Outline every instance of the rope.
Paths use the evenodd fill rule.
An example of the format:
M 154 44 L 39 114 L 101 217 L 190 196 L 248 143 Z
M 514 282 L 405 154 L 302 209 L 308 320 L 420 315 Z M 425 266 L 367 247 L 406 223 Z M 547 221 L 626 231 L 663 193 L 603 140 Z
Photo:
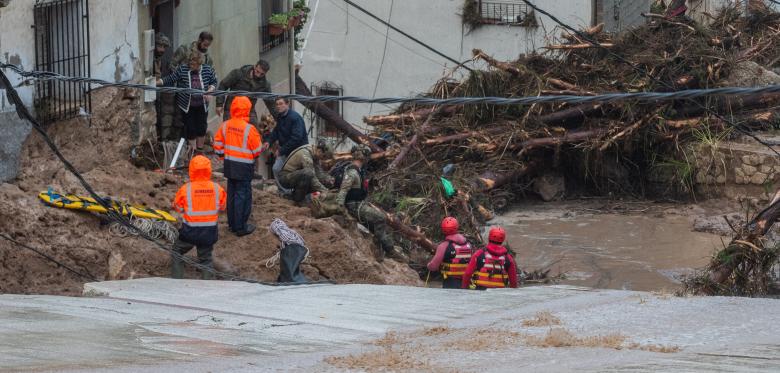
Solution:
M 8 79 L 4 71 L 0 70 L 0 86 L 4 86 L 6 90 L 6 95 L 11 103 L 15 106 L 17 113 L 21 119 L 27 120 L 40 135 L 55 155 L 63 164 L 66 170 L 73 175 L 96 202 L 107 210 L 106 216 L 111 220 L 120 224 L 127 228 L 129 232 L 134 232 L 140 237 L 150 242 L 159 250 L 169 253 L 172 257 L 185 263 L 199 270 L 211 273 L 216 276 L 231 281 L 239 281 L 270 286 L 291 286 L 333 283 L 329 281 L 315 281 L 300 283 L 281 283 L 260 281 L 255 279 L 242 277 L 219 271 L 211 267 L 200 264 L 194 259 L 180 253 L 173 249 L 172 245 L 165 245 L 139 229 L 107 200 L 97 194 L 91 186 L 60 151 L 41 124 L 33 117 L 22 101 L 17 92 Z
M 0 232 L 0 237 L 18 246 L 31 251 L 35 253 L 62 268 L 80 277 L 87 279 L 91 281 L 98 282 L 99 280 L 90 274 L 85 274 L 74 269 L 57 260 L 46 254 L 37 249 L 33 248 L 18 241 Z
M 294 94 L 279 94 L 263 92 L 233 91 L 216 91 L 208 92 L 189 88 L 167 87 L 156 87 L 131 83 L 114 83 L 98 79 L 79 77 L 71 77 L 49 72 L 33 71 L 25 71 L 15 65 L 0 63 L 0 68 L 9 69 L 24 77 L 45 81 L 51 80 L 95 84 L 106 87 L 120 87 L 168 93 L 198 94 L 212 96 L 244 96 L 270 100 L 278 98 L 285 98 L 302 102 L 341 102 L 392 104 L 442 105 L 446 106 L 459 105 L 526 105 L 556 103 L 581 104 L 594 103 L 608 103 L 631 100 L 640 101 L 656 101 L 687 100 L 715 96 L 742 96 L 780 93 L 780 85 L 772 85 L 761 87 L 727 87 L 704 89 L 694 89 L 669 92 L 623 92 L 602 94 L 594 96 L 561 95 L 557 96 L 531 96 L 507 98 L 503 97 L 462 97 L 441 99 L 422 97 L 395 97 L 373 98 L 354 96 L 306 96 Z M 640 69 L 651 78 L 668 87 L 670 86 Z M 613 55 L 624 61 L 627 60 L 617 55 Z M 603 47 L 596 42 L 592 42 L 596 45 Z M 702 105 L 705 110 L 712 111 Z

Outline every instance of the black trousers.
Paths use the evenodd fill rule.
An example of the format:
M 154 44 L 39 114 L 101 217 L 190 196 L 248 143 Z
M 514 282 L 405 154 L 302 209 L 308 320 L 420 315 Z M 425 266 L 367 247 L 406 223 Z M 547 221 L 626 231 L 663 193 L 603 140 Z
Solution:
M 251 213 L 252 199 L 251 180 L 246 180 L 228 179 L 227 188 L 227 210 L 228 224 L 231 231 L 236 232 L 241 232 L 246 230 L 246 225 Z
M 443 280 L 443 288 L 448 289 L 461 289 L 462 287 L 462 278 L 457 278 L 449 277 Z
M 188 252 L 195 246 L 197 250 L 197 255 L 199 264 L 210 267 L 213 265 L 213 255 L 212 257 L 213 249 L 213 245 L 197 245 L 178 239 L 175 243 L 175 249 L 179 254 L 184 255 Z

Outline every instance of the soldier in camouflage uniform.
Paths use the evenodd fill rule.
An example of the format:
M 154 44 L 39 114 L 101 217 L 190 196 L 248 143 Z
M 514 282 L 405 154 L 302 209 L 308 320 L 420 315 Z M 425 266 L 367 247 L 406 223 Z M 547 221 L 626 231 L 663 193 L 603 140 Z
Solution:
M 172 71 L 177 69 L 182 64 L 189 63 L 190 50 L 197 50 L 203 54 L 204 59 L 202 64 L 214 67 L 213 64 L 213 60 L 208 53 L 208 49 L 213 41 L 213 35 L 209 32 L 205 31 L 200 33 L 198 40 L 188 44 L 182 44 L 175 52 L 169 66 Z
M 330 150 L 324 143 L 319 143 L 315 149 L 312 145 L 304 145 L 292 151 L 288 157 L 279 174 L 279 181 L 284 188 L 293 190 L 292 197 L 295 202 L 303 202 L 307 195 L 313 192 L 319 192 L 324 196 L 328 189 L 324 184 L 332 184 L 332 179 L 327 173 L 323 172 L 319 164 L 320 160 L 329 156 Z
M 219 90 L 224 91 L 235 91 L 264 92 L 271 93 L 272 89 L 271 84 L 265 76 L 270 69 L 270 65 L 267 61 L 260 59 L 254 66 L 248 65 L 232 70 L 219 84 Z M 217 114 L 223 117 L 224 121 L 229 119 L 229 110 L 224 110 L 225 107 L 230 108 L 232 97 L 226 99 L 224 96 L 217 97 L 216 105 Z M 252 105 L 249 122 L 256 125 L 259 124 L 256 109 L 257 98 L 250 98 Z M 264 100 L 265 105 L 273 117 L 276 117 L 276 113 L 274 100 Z
M 376 238 L 382 250 L 378 259 L 381 261 L 385 255 L 402 262 L 408 262 L 408 259 L 399 246 L 395 246 L 391 230 L 386 223 L 386 214 L 366 201 L 368 194 L 368 186 L 364 177 L 363 166 L 370 158 L 371 150 L 365 147 L 359 146 L 352 149 L 353 162 L 345 170 L 336 200 L 337 205 L 344 208 L 347 212 L 370 230 Z
M 174 126 L 177 111 L 175 105 L 175 94 L 171 93 L 159 93 L 155 102 L 155 107 L 157 114 L 157 120 L 156 125 L 158 141 L 177 141 L 181 136 L 181 126 Z M 167 36 L 162 33 L 158 33 L 155 38 L 155 46 L 153 64 L 153 74 L 155 78 L 159 79 L 166 75 L 170 72 L 169 66 L 163 59 L 164 54 L 170 46 L 170 41 Z

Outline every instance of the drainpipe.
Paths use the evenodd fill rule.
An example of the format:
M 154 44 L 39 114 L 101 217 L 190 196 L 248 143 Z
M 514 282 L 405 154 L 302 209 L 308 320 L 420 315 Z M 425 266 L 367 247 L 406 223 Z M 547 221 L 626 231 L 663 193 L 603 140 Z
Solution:
M 591 3 L 592 7 L 591 22 L 591 27 L 595 27 L 598 23 L 598 4 L 600 0 L 592 0 Z

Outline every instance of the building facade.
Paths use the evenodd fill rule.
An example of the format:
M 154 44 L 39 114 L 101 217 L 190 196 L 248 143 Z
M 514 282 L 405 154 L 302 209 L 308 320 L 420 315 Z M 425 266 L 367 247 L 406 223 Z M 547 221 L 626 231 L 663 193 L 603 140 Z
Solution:
M 303 66 L 301 76 L 311 86 L 313 94 L 345 95 L 367 97 L 415 96 L 427 91 L 437 80 L 449 72 L 456 64 L 410 40 L 342 0 L 310 0 L 312 12 L 305 31 L 309 36 L 303 49 L 298 54 Z M 540 14 L 535 14 L 524 2 L 516 0 L 477 1 L 479 14 L 484 23 L 472 30 L 462 20 L 464 0 L 402 0 L 380 1 L 354 0 L 355 4 L 456 61 L 465 61 L 472 58 L 472 50 L 478 48 L 500 60 L 513 60 L 521 54 L 535 51 L 547 44 L 547 40 L 561 31 L 552 20 Z M 542 1 L 536 0 L 537 4 L 566 23 L 578 27 L 588 27 L 594 24 L 594 3 L 589 0 L 568 0 Z M 362 121 L 363 116 L 386 114 L 394 110 L 395 106 L 345 103 L 334 106 L 348 122 L 366 131 Z M 345 148 L 351 145 L 324 123 L 312 116 L 308 116 L 314 135 L 324 137 Z M 464 70 L 459 70 L 455 78 L 463 77 Z

